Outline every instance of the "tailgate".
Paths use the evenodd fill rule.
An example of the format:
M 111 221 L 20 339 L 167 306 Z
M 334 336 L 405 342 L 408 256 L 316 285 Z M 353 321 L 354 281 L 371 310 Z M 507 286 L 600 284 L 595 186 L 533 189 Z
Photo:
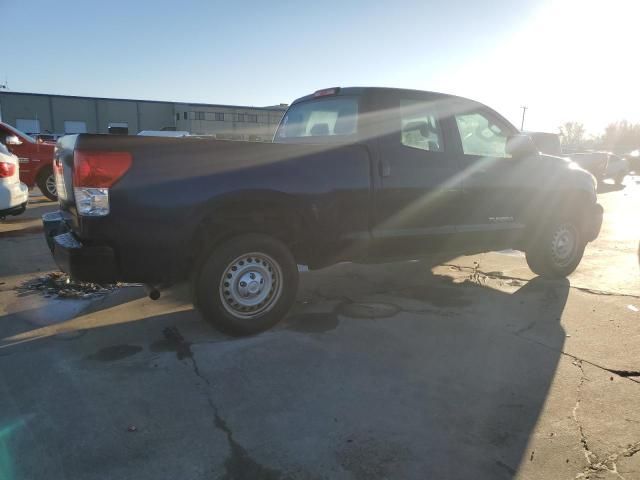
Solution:
M 73 184 L 74 149 L 79 135 L 63 136 L 58 140 L 56 148 L 54 151 L 54 160 L 53 164 L 60 212 L 65 222 L 73 231 L 78 231 L 79 227 L 79 221 L 74 197 Z

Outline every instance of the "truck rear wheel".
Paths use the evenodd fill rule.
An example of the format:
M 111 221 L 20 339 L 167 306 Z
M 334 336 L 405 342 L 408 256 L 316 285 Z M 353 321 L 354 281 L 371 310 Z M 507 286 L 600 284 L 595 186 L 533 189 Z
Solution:
M 550 223 L 537 238 L 537 243 L 526 251 L 526 260 L 530 269 L 538 275 L 551 278 L 562 278 L 568 276 L 576 269 L 582 258 L 586 244 L 580 225 L 573 220 L 557 220 Z
M 40 190 L 45 197 L 52 201 L 57 201 L 57 192 L 55 179 L 52 167 L 45 167 L 39 172 L 37 179 L 37 185 Z
M 291 253 L 283 243 L 269 236 L 260 234 L 247 234 L 230 239 L 212 250 L 194 281 L 195 303 L 205 318 L 221 331 L 235 336 L 256 334 L 272 327 L 285 317 L 296 298 L 298 279 L 297 265 Z

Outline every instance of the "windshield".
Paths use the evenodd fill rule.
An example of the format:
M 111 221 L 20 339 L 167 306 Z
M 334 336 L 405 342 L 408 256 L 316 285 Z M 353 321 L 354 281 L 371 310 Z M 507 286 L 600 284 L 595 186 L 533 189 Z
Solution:
M 350 97 L 332 97 L 302 102 L 292 105 L 285 115 L 276 134 L 275 142 L 285 142 L 291 140 L 302 140 L 307 139 L 315 142 L 322 141 L 334 141 L 341 137 L 353 135 L 357 132 L 358 102 L 356 98 Z
M 5 123 L 4 126 L 14 134 L 26 140 L 31 143 L 35 143 L 36 141 L 34 138 L 10 125 Z

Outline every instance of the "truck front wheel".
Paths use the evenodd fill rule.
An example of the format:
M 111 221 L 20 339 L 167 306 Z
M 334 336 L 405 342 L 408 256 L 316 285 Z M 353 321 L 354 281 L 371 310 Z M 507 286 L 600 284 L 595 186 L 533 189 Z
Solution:
M 205 318 L 221 331 L 233 335 L 251 335 L 269 329 L 285 317 L 296 298 L 298 279 L 297 265 L 291 253 L 283 243 L 269 236 L 260 234 L 247 234 L 230 239 L 211 251 L 194 280 L 195 303 Z
M 536 244 L 531 246 L 526 252 L 527 264 L 534 273 L 543 277 L 560 278 L 568 276 L 576 269 L 582 258 L 586 244 L 580 225 L 573 220 L 557 220 L 544 227 L 540 235 L 536 235 Z

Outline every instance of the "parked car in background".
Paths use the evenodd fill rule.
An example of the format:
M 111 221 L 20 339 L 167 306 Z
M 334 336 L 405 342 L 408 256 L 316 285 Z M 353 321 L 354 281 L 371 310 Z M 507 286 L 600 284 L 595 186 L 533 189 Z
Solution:
M 3 144 L 0 144 L 0 220 L 10 215 L 18 215 L 24 212 L 26 208 L 28 200 L 28 187 L 20 181 L 19 174 L 20 167 L 18 157 L 10 152 Z
M 136 135 L 141 136 L 146 136 L 165 137 L 169 137 L 173 138 L 190 136 L 190 133 L 188 131 L 164 130 L 143 130 Z
M 563 155 L 559 134 L 543 132 L 523 132 L 523 134 L 528 135 L 533 141 L 539 152 L 549 155 L 552 155 L 562 157 Z
M 630 173 L 629 163 L 626 158 L 612 153 L 609 154 L 607 169 L 605 175 L 606 178 L 609 178 L 614 180 L 616 184 L 621 185 L 626 175 Z
M 635 172 L 636 174 L 640 174 L 640 149 L 636 149 L 623 156 L 628 161 L 630 170 Z
M 597 201 L 594 177 L 565 159 L 540 154 L 531 140 L 495 111 L 475 101 L 437 93 L 385 88 L 331 88 L 300 98 L 289 107 L 271 143 L 220 140 L 198 137 L 170 138 L 79 134 L 59 139 L 54 162 L 61 209 L 43 216 L 45 237 L 59 267 L 79 280 L 104 282 L 129 281 L 155 285 L 192 279 L 196 304 L 206 318 L 222 330 L 235 334 L 252 334 L 271 327 L 285 316 L 296 296 L 299 263 L 316 269 L 342 261 L 381 262 L 438 253 L 450 255 L 513 248 L 524 250 L 529 267 L 537 274 L 552 277 L 567 276 L 578 266 L 587 243 L 598 237 L 604 211 Z
M 605 179 L 608 165 L 609 156 L 609 152 L 583 152 L 579 153 L 572 153 L 568 155 L 570 159 L 595 176 L 598 181 Z
M 42 133 L 38 134 L 30 135 L 38 141 L 41 142 L 50 142 L 54 143 L 61 137 L 65 135 L 63 134 L 45 133 Z
M 30 189 L 37 185 L 44 195 L 54 202 L 57 198 L 56 185 L 53 170 L 53 157 L 55 145 L 54 143 L 38 141 L 32 137 L 4 122 L 0 122 L 0 143 L 4 144 L 10 152 L 14 153 L 19 158 L 20 166 L 20 178 Z

